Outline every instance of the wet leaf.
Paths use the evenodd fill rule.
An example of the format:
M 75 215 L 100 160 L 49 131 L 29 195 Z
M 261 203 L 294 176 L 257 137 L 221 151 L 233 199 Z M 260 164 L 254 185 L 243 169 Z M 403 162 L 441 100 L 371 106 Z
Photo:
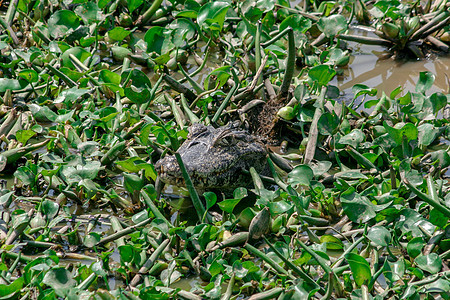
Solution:
M 217 199 L 217 197 L 215 193 L 211 192 L 205 192 L 203 195 L 205 198 L 207 206 L 207 210 L 208 210 L 216 203 Z
M 439 135 L 439 130 L 435 128 L 433 124 L 427 123 L 425 123 L 418 126 L 418 138 L 419 144 L 423 145 L 424 146 L 429 146 Z
M 35 70 L 31 69 L 27 69 L 20 71 L 18 74 L 18 76 L 24 79 L 28 82 L 30 83 L 37 82 L 39 78 L 38 74 Z
M 84 237 L 83 242 L 84 246 L 91 248 L 95 246 L 100 242 L 101 238 L 100 234 L 99 234 L 96 232 L 89 232 L 89 234 Z
M 31 130 L 18 130 L 16 134 L 16 139 L 24 145 L 26 144 L 28 140 L 36 135 L 36 132 L 35 132 Z
M 122 41 L 128 36 L 132 33 L 131 32 L 121 27 L 115 27 L 115 28 L 109 31 L 108 30 L 108 35 L 111 40 L 116 41 Z
M 59 209 L 59 205 L 53 201 L 47 199 L 43 201 L 41 205 L 42 207 L 42 212 L 46 217 L 47 221 L 49 221 L 53 219 L 53 218 L 57 216 Z
M 57 10 L 48 20 L 48 28 L 51 36 L 56 39 L 63 37 L 72 30 L 72 31 L 76 29 L 80 24 L 80 20 L 78 16 L 74 12 L 67 10 Z
M 435 80 L 435 75 L 432 73 L 428 71 L 424 71 L 426 72 L 420 72 L 419 76 L 419 80 L 416 85 L 416 92 L 420 93 L 424 93 L 431 88 Z
M 344 16 L 337 14 L 336 15 L 332 15 L 328 17 L 324 17 L 319 20 L 317 24 L 320 30 L 328 37 L 333 37 L 337 35 L 337 34 L 346 30 L 347 28 L 347 22 Z
M 106 277 L 108 274 L 108 272 L 104 269 L 102 261 L 98 261 L 94 263 L 93 263 L 90 268 L 96 275 L 106 278 Z
M 422 255 L 415 258 L 415 262 L 419 268 L 423 270 L 432 274 L 434 274 L 440 271 L 442 267 L 442 260 L 437 253 L 431 253 L 427 255 Z
M 330 80 L 335 76 L 336 72 L 334 69 L 333 69 L 328 65 L 320 65 L 311 68 L 308 73 L 309 77 L 315 82 L 316 82 L 321 86 L 327 85 Z
M 127 6 L 130 13 L 130 14 L 134 12 L 133 11 L 142 5 L 144 1 L 142 0 L 127 0 Z
M 368 221 L 376 216 L 375 205 L 370 202 L 367 198 L 358 194 L 352 187 L 342 193 L 340 198 L 341 200 L 343 209 L 345 213 L 349 218 L 351 220 L 358 223 L 362 222 L 363 223 Z
M 197 20 L 198 25 L 201 27 L 208 26 L 211 30 L 213 24 L 217 24 L 219 30 L 222 30 L 225 19 L 226 14 L 230 6 L 230 4 L 226 2 L 218 1 L 207 3 L 201 7 L 198 13 Z
M 373 226 L 368 232 L 367 236 L 371 241 L 373 243 L 378 246 L 387 247 L 390 243 L 391 239 L 391 235 L 389 231 L 385 227 L 377 226 Z
M 383 273 L 387 280 L 394 282 L 401 280 L 405 272 L 405 263 L 402 257 L 399 260 L 395 262 L 391 262 L 388 260 L 386 260 L 383 267 L 384 269 Z
M 310 166 L 304 165 L 297 165 L 288 175 L 288 183 L 293 185 L 297 185 L 310 186 L 311 180 L 313 179 L 314 175 L 313 171 Z
M 0 297 L 3 299 L 14 299 L 16 298 L 16 294 L 20 293 L 21 290 L 24 284 L 24 277 L 18 277 L 18 278 L 8 285 L 9 284 L 0 284 Z
M 350 145 L 355 149 L 364 141 L 365 137 L 364 133 L 359 129 L 354 129 L 348 134 L 340 138 L 339 141 L 340 144 Z
M 407 249 L 408 255 L 409 255 L 413 258 L 414 258 L 421 254 L 423 247 L 424 249 L 425 243 L 425 242 L 422 237 L 415 237 L 409 241 L 407 245 Z
M 104 15 L 103 17 L 102 13 L 96 3 L 92 2 L 85 2 L 87 3 L 83 3 L 75 8 L 75 13 L 80 17 L 81 17 L 85 24 L 88 25 L 98 21 L 104 20 Z
M 20 80 L 4 78 L 0 78 L 0 93 L 3 93 L 7 91 L 5 90 L 18 90 L 22 89 L 26 87 L 28 83 L 24 80 Z
M 370 267 L 369 263 L 361 256 L 357 254 L 353 253 L 348 253 L 345 257 L 349 264 L 356 284 L 360 286 L 369 282 L 371 278 L 371 274 Z
M 282 21 L 279 27 L 279 31 L 282 31 L 289 26 L 293 29 L 298 31 L 304 33 L 310 29 L 312 25 L 312 24 L 311 20 L 302 16 L 298 14 L 295 14 L 288 17 Z
M 70 106 L 77 100 L 81 97 L 85 95 L 90 93 L 90 90 L 86 89 L 81 89 L 74 87 L 75 88 L 64 89 L 54 101 L 54 103 L 60 103 L 64 102 L 70 104 Z
M 42 282 L 47 285 L 53 288 L 58 296 L 65 297 L 71 288 L 75 286 L 76 282 L 72 277 L 71 273 L 63 267 L 56 267 L 49 270 L 45 275 Z
M 91 53 L 80 47 L 74 47 L 67 50 L 63 53 L 61 57 L 63 62 L 63 66 L 64 66 L 70 69 L 76 69 L 70 58 L 70 55 L 74 55 L 79 61 L 83 63 L 87 58 L 91 56 Z
M 424 237 L 423 229 L 430 234 L 431 234 L 435 231 L 436 227 L 418 213 L 410 208 L 406 208 L 401 211 L 400 215 L 402 218 L 402 220 L 395 223 L 395 227 L 400 229 L 403 234 L 410 234 L 414 237 Z M 420 230 L 419 225 L 421 228 Z

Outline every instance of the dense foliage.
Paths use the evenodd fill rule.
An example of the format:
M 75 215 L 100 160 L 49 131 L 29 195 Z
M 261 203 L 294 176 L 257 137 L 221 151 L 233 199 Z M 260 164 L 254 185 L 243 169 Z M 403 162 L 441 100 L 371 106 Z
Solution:
M 393 57 L 415 59 L 449 53 L 450 4 L 447 0 L 412 2 L 391 0 L 305 1 L 296 6 L 284 0 L 209 1 L 79 0 L 75 1 L 13 0 L 2 2 L 0 21 L 0 177 L 9 180 L 1 186 L 0 253 L 0 299 L 170 299 L 272 299 L 342 298 L 361 299 L 447 299 L 450 291 L 450 225 L 450 186 L 448 182 L 450 93 L 429 91 L 436 77 L 431 72 L 421 72 L 415 91 L 379 91 L 357 83 L 351 96 L 343 102 L 338 88 L 328 83 L 349 64 L 351 50 L 346 40 L 388 48 Z M 189 174 L 183 173 L 190 197 L 183 188 L 162 190 L 154 165 L 159 158 L 176 151 L 187 135 L 189 124 L 200 122 L 218 127 L 239 119 L 252 132 L 273 143 L 289 139 L 290 154 L 269 153 L 268 162 L 273 176 L 260 176 L 249 170 L 254 186 L 242 186 L 229 193 L 196 190 L 189 183 Z M 370 36 L 358 36 L 348 32 L 355 26 L 368 32 Z M 186 279 L 193 284 L 182 286 L 179 281 Z

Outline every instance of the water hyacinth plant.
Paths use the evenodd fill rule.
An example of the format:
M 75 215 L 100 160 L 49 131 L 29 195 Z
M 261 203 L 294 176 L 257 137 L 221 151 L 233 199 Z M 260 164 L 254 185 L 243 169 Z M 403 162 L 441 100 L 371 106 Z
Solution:
M 299 1 L 271 0 L 219 1 L 191 0 L 149 1 L 31 1 L 13 0 L 0 2 L 0 297 L 6 299 L 336 299 L 427 299 L 446 298 L 450 291 L 449 250 L 450 187 L 448 183 L 449 153 L 449 89 L 436 90 L 437 75 L 422 69 L 411 91 L 401 86 L 392 91 L 379 90 L 355 81 L 351 91 L 341 91 L 335 84 L 352 65 L 354 49 L 346 41 L 378 45 L 397 54 L 422 58 L 444 59 L 448 51 L 449 1 L 404 2 L 394 1 Z M 193 172 L 181 146 L 199 123 L 216 129 L 236 124 L 241 123 L 236 131 L 229 129 L 206 146 L 217 154 L 204 163 L 218 170 L 209 177 L 222 175 L 218 157 L 240 155 L 230 150 L 235 144 L 243 149 L 258 141 L 267 149 L 266 166 L 260 173 L 252 156 L 238 157 L 249 162 L 249 169 L 238 170 L 246 179 L 229 189 L 195 185 L 199 173 Z M 164 167 L 156 162 L 172 155 L 180 173 L 175 185 L 165 185 L 161 180 Z M 367 36 L 352 34 L 355 26 L 378 36 Z

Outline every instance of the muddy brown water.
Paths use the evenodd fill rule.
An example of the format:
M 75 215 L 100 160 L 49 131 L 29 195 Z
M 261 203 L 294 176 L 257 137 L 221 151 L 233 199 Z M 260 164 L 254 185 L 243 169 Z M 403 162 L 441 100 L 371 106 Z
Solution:
M 438 92 L 447 93 L 449 88 L 446 76 L 450 76 L 449 72 L 450 64 L 450 56 L 440 56 L 432 55 L 431 57 L 421 60 L 396 60 L 389 56 L 389 52 L 384 47 L 376 46 L 363 45 L 353 42 L 349 42 L 349 46 L 353 51 L 348 68 L 343 69 L 344 74 L 335 78 L 331 83 L 339 88 L 341 92 L 351 96 L 352 85 L 359 84 L 364 84 L 378 90 L 378 98 L 383 90 L 388 95 L 400 85 L 406 93 L 407 91 L 414 92 L 416 84 L 418 81 L 420 72 L 429 71 L 435 75 L 435 82 L 427 94 Z M 356 34 L 361 33 L 356 30 Z

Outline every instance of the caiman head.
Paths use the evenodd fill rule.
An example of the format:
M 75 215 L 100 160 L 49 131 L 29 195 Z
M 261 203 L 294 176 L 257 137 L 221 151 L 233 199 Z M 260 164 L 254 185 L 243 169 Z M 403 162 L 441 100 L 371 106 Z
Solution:
M 254 167 L 258 173 L 262 171 L 266 168 L 266 159 L 267 153 L 265 145 L 261 142 L 259 138 L 237 128 L 235 124 L 231 124 L 216 129 L 211 126 L 207 126 L 200 124 L 195 124 L 188 128 L 189 134 L 186 141 L 181 145 L 177 152 L 179 153 L 195 187 L 202 189 L 229 189 L 241 186 L 248 186 L 251 181 L 251 177 L 241 171 Z M 179 165 L 174 155 L 169 155 L 159 160 L 155 166 L 161 180 L 166 183 L 179 186 L 184 186 L 185 184 Z

